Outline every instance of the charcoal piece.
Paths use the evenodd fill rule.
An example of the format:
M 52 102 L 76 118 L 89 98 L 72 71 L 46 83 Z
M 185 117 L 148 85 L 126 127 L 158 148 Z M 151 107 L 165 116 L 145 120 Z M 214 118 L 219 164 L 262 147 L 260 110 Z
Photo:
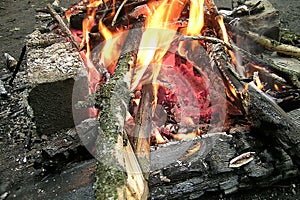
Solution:
M 84 13 L 79 12 L 79 13 L 70 16 L 70 28 L 76 29 L 78 30 L 82 30 L 82 22 L 83 20 L 86 16 L 86 14 Z

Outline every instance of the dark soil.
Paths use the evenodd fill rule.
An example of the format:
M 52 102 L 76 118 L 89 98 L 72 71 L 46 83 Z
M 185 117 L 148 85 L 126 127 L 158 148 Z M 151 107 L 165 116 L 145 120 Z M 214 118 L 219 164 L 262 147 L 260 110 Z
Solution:
M 22 108 L 19 104 L 19 98 L 21 98 L 22 86 L 27 85 L 23 81 L 18 79 L 13 88 L 7 88 L 8 92 L 12 93 L 8 100 L 0 97 L 0 190 L 0 200 L 6 196 L 5 193 L 8 192 L 7 196 L 12 189 L 19 185 L 26 184 L 34 184 L 37 182 L 33 175 L 40 174 L 40 171 L 35 170 L 32 165 L 34 161 L 30 154 L 34 154 L 38 150 L 31 149 L 27 146 L 33 142 L 42 144 L 45 140 L 33 137 L 35 133 L 30 132 L 34 128 L 30 121 L 26 121 L 27 117 L 26 108 Z M 1 42 L 0 55 L 0 79 L 9 73 L 5 66 L 5 60 L 3 56 L 5 52 L 10 54 L 16 58 L 18 58 L 22 48 L 26 35 L 34 31 L 35 21 L 35 8 L 42 8 L 48 3 L 53 2 L 48 0 L 0 0 L 0 38 Z M 238 193 L 228 197 L 223 197 L 222 195 L 206 194 L 202 199 L 283 199 L 300 199 L 300 181 L 296 178 L 291 180 L 285 181 L 264 189 L 253 189 L 243 193 Z M 297 25 L 300 23 L 300 0 L 269 0 L 276 8 L 280 10 L 281 18 L 282 28 L 286 28 L 296 33 L 300 33 L 300 26 Z M 62 0 L 61 5 L 67 7 L 76 1 L 74 0 Z M 9 114 L 5 114 L 8 106 L 13 108 Z M 19 88 L 18 91 L 14 91 L 15 88 Z

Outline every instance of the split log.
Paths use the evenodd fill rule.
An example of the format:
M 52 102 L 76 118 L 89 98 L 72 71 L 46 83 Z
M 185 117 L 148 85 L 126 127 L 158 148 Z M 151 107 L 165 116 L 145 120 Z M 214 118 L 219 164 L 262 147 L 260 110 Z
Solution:
M 136 56 L 136 52 L 131 50 L 137 50 L 139 42 L 135 39 L 142 34 L 140 29 L 133 32 L 129 33 L 126 40 L 120 57 L 117 63 L 115 72 L 111 77 L 109 81 L 103 84 L 97 94 L 97 101 L 96 105 L 100 110 L 100 118 L 99 118 L 101 130 L 97 140 L 97 170 L 96 175 L 97 179 L 96 186 L 96 198 L 100 200 L 105 199 L 146 199 L 148 194 L 148 187 L 139 164 L 135 155 L 124 126 L 131 96 L 130 93 L 131 74 L 129 70 L 130 66 L 129 63 L 133 63 Z
M 190 141 L 179 142 L 175 144 L 162 147 L 151 153 L 151 166 L 152 172 L 149 179 L 150 199 L 197 199 L 207 192 L 216 192 L 225 194 L 230 194 L 238 191 L 255 187 L 264 187 L 269 186 L 277 182 L 297 175 L 298 171 L 291 158 L 287 153 L 280 148 L 272 145 L 268 142 L 261 143 L 259 139 L 246 132 L 236 132 L 233 136 L 222 133 L 211 133 Z M 231 167 L 230 163 L 236 158 L 240 158 L 246 151 L 251 156 L 242 158 L 239 160 L 241 167 Z M 256 152 L 251 154 L 249 150 Z M 159 165 L 160 162 L 166 165 Z
M 135 117 L 135 126 L 133 138 L 133 144 L 134 150 L 145 177 L 146 178 L 150 177 L 149 176 L 150 168 L 150 136 L 152 129 L 152 112 L 153 92 L 153 88 L 151 84 L 148 84 L 143 86 L 141 100 L 139 106 L 138 111 Z

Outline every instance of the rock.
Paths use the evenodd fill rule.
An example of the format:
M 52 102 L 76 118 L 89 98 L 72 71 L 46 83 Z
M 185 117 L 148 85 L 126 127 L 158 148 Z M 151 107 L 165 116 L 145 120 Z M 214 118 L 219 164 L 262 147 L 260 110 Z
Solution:
M 267 0 L 261 0 L 261 2 L 259 6 L 263 6 L 264 10 L 260 13 L 247 16 L 241 17 L 238 25 L 238 28 L 245 31 L 252 31 L 276 40 L 280 39 L 279 38 L 279 28 L 280 26 L 279 11 L 275 9 L 271 3 Z M 244 3 L 247 5 L 255 5 L 260 0 L 251 0 Z
M 0 97 L 7 97 L 8 94 L 4 86 L 4 84 L 0 79 Z
M 48 135 L 56 132 L 62 129 L 74 127 L 72 98 L 73 96 L 73 88 L 75 81 L 75 77 L 79 69 L 85 70 L 79 54 L 77 50 L 73 48 L 71 43 L 67 42 L 60 36 L 54 33 L 46 33 L 42 34 L 38 30 L 28 36 L 27 43 L 28 48 L 27 57 L 27 79 L 32 88 L 29 93 L 28 100 L 29 104 L 32 108 L 38 133 Z M 87 83 L 87 76 L 81 76 L 82 80 L 81 82 L 82 88 L 86 87 L 80 94 L 76 93 L 75 101 L 82 99 L 88 94 Z M 87 112 L 80 111 L 81 113 L 77 115 L 87 118 Z M 77 95 L 83 95 L 80 97 Z
M 216 5 L 219 9 L 222 8 L 232 9 L 232 1 L 224 0 L 215 0 L 215 3 Z

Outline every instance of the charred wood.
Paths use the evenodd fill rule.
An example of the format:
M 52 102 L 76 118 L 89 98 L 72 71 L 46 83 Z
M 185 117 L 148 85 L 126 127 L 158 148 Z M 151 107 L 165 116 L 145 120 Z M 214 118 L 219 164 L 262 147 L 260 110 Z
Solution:
M 71 40 L 74 46 L 78 49 L 79 49 L 79 45 L 72 34 L 70 30 L 59 15 L 53 8 L 49 3 L 47 6 L 47 8 L 48 8 L 51 15 L 59 24 L 63 32 L 65 32 L 70 40 Z
M 280 91 L 268 92 L 268 94 L 272 96 L 275 100 L 278 105 L 285 111 L 287 112 L 300 108 L 300 89 L 287 89 L 289 90 Z
M 26 51 L 26 46 L 27 45 L 23 46 L 19 59 L 16 66 L 14 70 L 11 78 L 9 82 L 9 85 L 12 85 L 14 80 L 16 77 L 16 76 L 20 69 L 22 61 L 23 61 Z
M 257 89 L 254 83 L 250 83 L 249 91 L 250 95 L 250 111 L 249 116 L 253 123 L 253 128 L 257 130 L 261 134 L 263 134 L 273 140 L 274 144 L 275 143 L 287 152 L 298 166 L 300 165 L 300 135 L 299 128 L 286 114 L 272 99 L 261 91 Z

